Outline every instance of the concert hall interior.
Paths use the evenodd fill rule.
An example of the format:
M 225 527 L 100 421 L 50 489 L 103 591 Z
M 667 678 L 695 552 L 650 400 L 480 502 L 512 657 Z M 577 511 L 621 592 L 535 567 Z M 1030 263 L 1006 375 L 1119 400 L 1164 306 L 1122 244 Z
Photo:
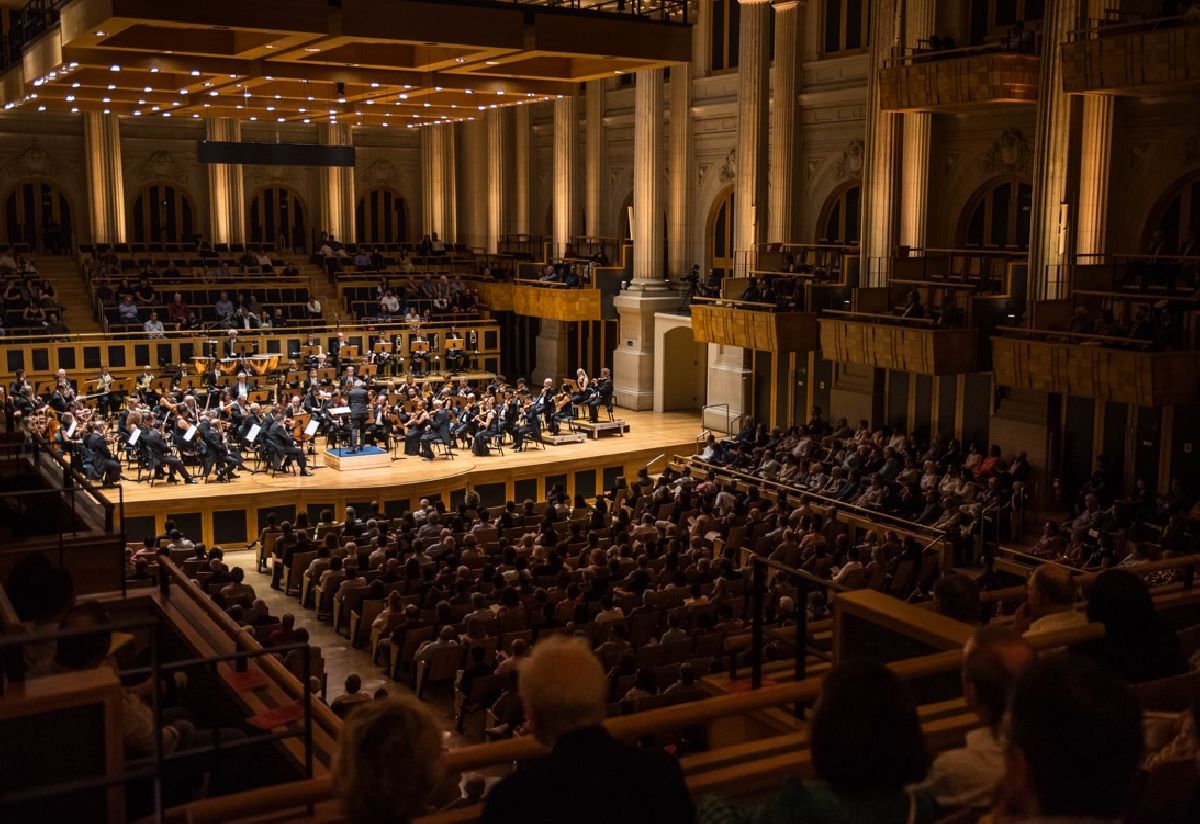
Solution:
M 1200 0 L 0 0 L 0 822 L 450 822 L 1177 823 L 1200 821 L 1200 90 Z

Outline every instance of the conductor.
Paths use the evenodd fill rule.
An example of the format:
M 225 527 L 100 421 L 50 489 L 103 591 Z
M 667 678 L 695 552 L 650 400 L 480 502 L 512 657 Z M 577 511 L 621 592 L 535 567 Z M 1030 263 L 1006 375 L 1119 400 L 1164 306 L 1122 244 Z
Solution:
M 368 415 L 369 403 L 369 396 L 368 391 L 361 380 L 355 380 L 352 388 L 347 394 L 347 403 L 350 409 L 351 438 L 351 452 L 356 453 L 362 451 L 364 429 Z

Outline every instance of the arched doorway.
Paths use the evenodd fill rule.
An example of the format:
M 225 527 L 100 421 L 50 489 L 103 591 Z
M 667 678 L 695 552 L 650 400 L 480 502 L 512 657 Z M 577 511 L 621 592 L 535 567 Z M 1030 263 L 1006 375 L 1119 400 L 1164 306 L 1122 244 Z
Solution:
M 130 214 L 131 239 L 137 243 L 182 242 L 192 239 L 194 233 L 193 226 L 194 213 L 191 200 L 183 190 L 170 184 L 153 184 L 144 189 L 134 198 Z
M 379 187 L 365 191 L 358 200 L 356 208 L 356 243 L 400 243 L 408 240 L 406 203 L 399 193 L 387 187 Z
M 1200 235 L 1200 174 L 1192 174 L 1176 182 L 1159 201 L 1151 213 L 1143 231 L 1142 248 L 1148 248 L 1155 231 L 1163 232 L 1166 249 L 1172 252 L 1179 252 L 1186 241 L 1181 242 L 1189 231 L 1193 236 Z
M 42 181 L 28 181 L 17 185 L 5 200 L 5 226 L 8 242 L 28 242 L 32 247 L 45 250 L 47 227 L 51 230 L 50 242 L 54 244 L 54 230 L 57 226 L 57 242 L 63 249 L 70 245 L 73 231 L 72 212 L 69 200 L 59 188 L 50 183 Z
M 305 207 L 301 198 L 291 189 L 281 186 L 263 188 L 251 197 L 248 212 L 248 237 L 252 243 L 274 242 L 279 243 L 282 236 L 286 241 L 281 247 L 302 251 L 307 249 Z
M 1029 182 L 1015 177 L 1004 177 L 994 179 L 983 185 L 968 201 L 959 219 L 957 243 L 960 247 L 1023 251 L 1028 250 L 1032 201 L 1032 187 Z
M 816 234 L 819 243 L 842 244 L 858 244 L 859 238 L 861 187 L 856 180 L 841 185 L 827 198 L 820 213 Z
M 722 278 L 732 276 L 734 269 L 734 187 L 730 186 L 719 193 L 710 212 L 706 232 L 706 269 L 712 271 L 717 276 Z

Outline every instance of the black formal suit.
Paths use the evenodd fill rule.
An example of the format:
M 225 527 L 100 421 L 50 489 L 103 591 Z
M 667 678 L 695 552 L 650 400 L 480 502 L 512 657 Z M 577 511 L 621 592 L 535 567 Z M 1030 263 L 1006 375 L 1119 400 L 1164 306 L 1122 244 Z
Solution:
M 90 460 L 94 477 L 103 478 L 105 485 L 111 485 L 120 480 L 120 463 L 112 454 L 104 437 L 97 432 L 89 432 L 82 440 L 85 453 L 85 464 Z
M 166 467 L 170 476 L 178 472 L 186 484 L 193 482 L 182 461 L 173 454 L 160 433 L 155 429 L 147 427 L 142 430 L 140 440 L 147 452 L 150 468 L 156 470 L 161 467 Z
M 600 725 L 570 732 L 560 737 L 548 755 L 522 763 L 517 771 L 497 784 L 487 797 L 482 820 L 484 824 L 528 824 L 532 822 L 570 821 L 576 824 L 689 824 L 695 820 L 694 807 L 677 761 L 660 751 L 630 746 L 613 739 Z
M 523 412 L 523 419 L 519 419 L 519 424 L 513 433 L 514 443 L 514 449 L 523 449 L 524 442 L 529 439 L 536 440 L 540 437 L 541 427 L 540 429 L 541 417 L 530 407 L 527 411 Z
M 601 405 L 606 407 L 611 402 L 613 389 L 612 379 L 608 378 L 604 378 L 599 381 L 587 402 L 590 422 L 598 422 L 598 410 Z
M 350 409 L 351 439 L 351 446 L 355 451 L 360 450 L 362 446 L 363 430 L 368 414 L 369 394 L 366 388 L 360 386 L 352 389 L 347 393 L 347 404 Z
M 203 445 L 202 452 L 203 464 L 205 476 L 216 466 L 218 479 L 227 479 L 240 465 L 240 461 L 228 448 L 222 441 L 220 433 L 206 420 L 202 420 L 197 426 L 198 430 L 199 442 Z
M 420 440 L 420 449 L 422 457 L 429 460 L 433 459 L 431 443 L 438 440 L 448 448 L 452 445 L 450 430 L 451 414 L 444 408 L 440 408 L 434 412 L 428 425 L 427 431 L 422 434 Z
M 278 456 L 282 465 L 289 459 L 296 461 L 302 473 L 308 473 L 306 458 L 302 449 L 296 445 L 291 433 L 285 424 L 276 420 L 269 425 L 266 436 L 268 448 Z

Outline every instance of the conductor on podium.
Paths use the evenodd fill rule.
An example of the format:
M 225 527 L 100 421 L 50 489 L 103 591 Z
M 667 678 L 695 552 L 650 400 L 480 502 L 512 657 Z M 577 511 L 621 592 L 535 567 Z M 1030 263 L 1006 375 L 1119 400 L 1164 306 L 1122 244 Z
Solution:
M 362 451 L 364 427 L 368 416 L 369 398 L 368 391 L 361 380 L 355 380 L 352 388 L 347 394 L 347 402 L 350 409 L 351 439 L 351 452 L 358 452 Z

